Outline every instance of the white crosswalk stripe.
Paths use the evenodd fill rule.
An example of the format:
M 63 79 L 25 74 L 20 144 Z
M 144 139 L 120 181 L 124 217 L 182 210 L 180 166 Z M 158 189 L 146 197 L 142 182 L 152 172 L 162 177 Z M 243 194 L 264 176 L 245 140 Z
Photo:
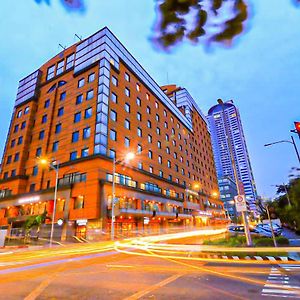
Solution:
M 287 298 L 300 299 L 300 287 L 297 282 L 292 282 L 291 277 L 289 273 L 295 270 L 300 270 L 300 265 L 287 265 L 281 264 L 278 268 L 272 267 L 267 280 L 262 290 L 261 295 L 263 296 L 270 297 Z

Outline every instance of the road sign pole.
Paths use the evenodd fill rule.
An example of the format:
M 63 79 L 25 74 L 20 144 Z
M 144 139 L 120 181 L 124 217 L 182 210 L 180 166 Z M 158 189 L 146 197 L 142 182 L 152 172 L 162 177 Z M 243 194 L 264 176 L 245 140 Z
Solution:
M 243 221 L 245 229 L 245 231 L 246 241 L 248 246 L 252 246 L 252 242 L 249 226 L 248 219 L 245 211 L 243 211 L 242 214 Z

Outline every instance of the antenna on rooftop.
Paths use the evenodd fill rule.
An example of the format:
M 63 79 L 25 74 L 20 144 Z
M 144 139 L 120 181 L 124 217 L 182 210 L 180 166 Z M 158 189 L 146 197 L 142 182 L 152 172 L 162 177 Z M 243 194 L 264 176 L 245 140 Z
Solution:
M 59 46 L 65 50 L 66 48 L 66 46 L 62 46 L 59 42 Z
M 76 34 L 73 36 L 77 37 L 81 42 L 82 40 L 82 36 L 80 36 L 75 33 Z

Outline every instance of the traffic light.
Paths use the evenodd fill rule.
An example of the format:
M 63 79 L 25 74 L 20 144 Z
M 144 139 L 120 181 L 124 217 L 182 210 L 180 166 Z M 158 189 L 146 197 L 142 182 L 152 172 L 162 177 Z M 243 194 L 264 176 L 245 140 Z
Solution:
M 300 137 L 300 121 L 296 122 L 298 121 L 294 122 L 295 126 L 295 130 L 299 137 Z

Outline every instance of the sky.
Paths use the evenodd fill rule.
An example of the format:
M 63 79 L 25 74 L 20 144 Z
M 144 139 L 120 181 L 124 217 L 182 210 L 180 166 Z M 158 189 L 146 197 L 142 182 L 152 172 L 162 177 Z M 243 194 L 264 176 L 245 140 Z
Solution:
M 0 34 L 1 38 L 0 55 L 0 156 L 2 157 L 4 146 L 17 91 L 18 81 L 37 69 L 44 63 L 62 50 L 58 45 L 69 46 L 78 41 L 74 33 L 85 38 L 107 25 L 119 39 L 155 80 L 160 85 L 175 83 L 186 88 L 197 102 L 204 113 L 221 97 L 224 101 L 233 99 L 240 111 L 251 162 L 259 195 L 270 197 L 274 197 L 276 189 L 273 185 L 280 184 L 288 181 L 288 176 L 292 167 L 299 166 L 291 144 L 285 143 L 266 148 L 262 145 L 268 142 L 290 139 L 290 130 L 296 120 L 300 121 L 300 92 L 299 88 L 300 74 L 300 7 L 296 8 L 290 0 L 252 0 L 251 15 L 247 30 L 231 48 L 216 46 L 209 51 L 200 44 L 195 46 L 187 42 L 178 46 L 170 53 L 157 49 L 151 41 L 155 19 L 155 1 L 146 0 L 113 0 L 107 1 L 85 0 L 85 11 L 68 13 L 58 0 L 27 0 L 18 1 L 2 0 L 0 10 Z M 299 138 L 295 136 L 298 147 L 300 148 Z M 51 5 L 47 5 L 46 1 L 50 1 Z

